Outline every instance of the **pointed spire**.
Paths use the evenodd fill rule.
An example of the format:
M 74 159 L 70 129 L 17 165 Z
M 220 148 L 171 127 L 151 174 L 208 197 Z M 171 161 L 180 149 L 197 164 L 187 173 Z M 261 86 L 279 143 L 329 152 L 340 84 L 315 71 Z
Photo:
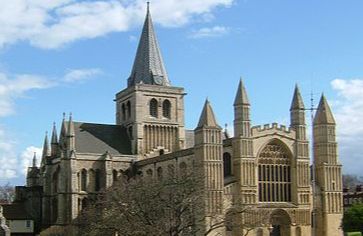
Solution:
M 147 6 L 147 13 L 139 43 L 131 74 L 128 80 L 128 86 L 132 86 L 139 83 L 160 85 L 169 86 L 170 84 L 159 47 L 156 36 L 154 30 L 148 3 Z
M 67 127 L 65 119 L 66 121 L 66 115 L 63 111 L 62 127 L 61 128 L 61 136 L 65 136 L 67 133 Z
M 53 128 L 52 133 L 51 144 L 57 144 L 58 142 L 57 132 L 56 128 L 56 124 L 57 123 L 53 122 Z
M 42 156 L 43 158 L 47 156 L 50 156 L 50 151 L 48 139 L 48 132 L 46 132 L 43 146 L 43 151 Z
M 329 105 L 324 95 L 325 94 L 322 94 L 315 116 L 314 120 L 314 124 L 335 124 L 335 120 L 332 113 Z
M 32 162 L 32 167 L 37 167 L 37 164 L 36 166 L 37 161 L 36 152 L 34 152 L 34 154 Z
M 303 100 L 298 86 L 296 83 L 295 88 L 293 98 L 290 109 L 290 111 L 295 110 L 303 110 L 305 108 L 304 105 Z
M 237 93 L 235 98 L 234 105 L 250 105 L 246 90 L 243 83 L 242 78 L 241 78 L 239 83 Z
M 200 128 L 205 126 L 210 127 L 219 127 L 216 121 L 214 113 L 209 101 L 206 99 L 201 115 L 199 120 L 197 128 Z
M 75 136 L 74 125 L 72 117 L 72 113 L 70 113 L 68 125 L 68 129 L 67 132 L 68 130 L 67 136 L 72 137 L 74 137 Z

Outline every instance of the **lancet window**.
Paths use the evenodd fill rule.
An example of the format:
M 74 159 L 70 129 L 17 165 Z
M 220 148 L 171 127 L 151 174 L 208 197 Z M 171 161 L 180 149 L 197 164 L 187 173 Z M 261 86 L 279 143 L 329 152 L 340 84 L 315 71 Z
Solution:
M 223 154 L 223 161 L 224 173 L 224 177 L 231 176 L 232 174 L 232 162 L 231 155 L 227 152 Z
M 150 115 L 153 117 L 158 117 L 158 104 L 157 100 L 153 98 L 153 99 L 150 100 Z
M 283 145 L 277 141 L 273 141 L 266 145 L 260 154 L 258 160 L 258 169 L 259 191 L 259 202 L 291 202 L 291 172 L 290 157 L 289 153 Z
M 170 112 L 171 108 L 171 104 L 169 100 L 165 100 L 163 103 L 163 117 L 170 119 L 171 111 Z

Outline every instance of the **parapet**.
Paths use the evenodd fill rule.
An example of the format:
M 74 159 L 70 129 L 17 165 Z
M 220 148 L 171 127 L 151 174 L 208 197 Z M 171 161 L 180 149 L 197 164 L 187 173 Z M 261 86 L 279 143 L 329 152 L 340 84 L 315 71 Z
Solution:
M 252 135 L 255 135 L 262 132 L 266 132 L 277 131 L 282 132 L 288 135 L 291 135 L 293 131 L 293 130 L 289 128 L 284 125 L 280 125 L 277 123 L 273 123 L 271 124 L 267 124 L 255 126 L 252 127 Z

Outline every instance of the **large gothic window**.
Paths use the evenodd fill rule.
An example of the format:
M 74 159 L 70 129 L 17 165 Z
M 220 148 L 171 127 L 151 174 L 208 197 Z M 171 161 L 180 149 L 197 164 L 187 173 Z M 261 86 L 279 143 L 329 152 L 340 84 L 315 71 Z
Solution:
M 259 202 L 291 202 L 291 172 L 289 152 L 286 149 L 281 143 L 275 140 L 266 145 L 260 154 L 258 160 L 258 167 L 259 189 Z
M 150 111 L 150 115 L 153 117 L 158 117 L 158 103 L 156 99 L 154 98 L 150 100 L 150 108 L 149 106 Z
M 231 176 L 232 174 L 232 170 L 231 155 L 227 152 L 223 154 L 223 161 L 224 173 L 224 177 Z
M 165 100 L 163 103 L 163 115 L 165 118 L 169 118 L 170 120 L 171 114 L 171 104 L 169 100 Z

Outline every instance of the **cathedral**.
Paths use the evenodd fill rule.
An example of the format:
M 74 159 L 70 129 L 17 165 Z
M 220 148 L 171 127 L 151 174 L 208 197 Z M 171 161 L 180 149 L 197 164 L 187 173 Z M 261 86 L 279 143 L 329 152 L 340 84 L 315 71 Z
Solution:
M 170 83 L 155 33 L 150 13 L 148 8 L 131 74 L 127 80 L 127 87 L 115 95 L 116 121 L 114 125 L 82 122 L 64 117 L 59 134 L 54 124 L 51 138 L 45 137 L 40 167 L 34 165 L 28 169 L 26 186 L 17 188 L 17 199 L 25 199 L 36 213 L 39 229 L 57 225 L 66 225 L 76 218 L 83 207 L 87 206 L 88 198 L 113 185 L 114 181 L 132 166 L 137 168 L 146 177 L 152 178 L 160 175 L 169 168 L 190 168 L 196 159 L 202 164 L 201 171 L 205 179 L 205 211 L 212 212 L 227 217 L 236 202 L 252 208 L 254 218 L 241 216 L 237 220 L 253 226 L 248 235 L 271 236 L 337 236 L 342 234 L 341 225 L 343 208 L 342 201 L 342 180 L 341 165 L 338 159 L 336 136 L 336 124 L 332 112 L 324 95 L 322 96 L 313 121 L 313 153 L 310 153 L 303 99 L 297 86 L 293 93 L 290 111 L 290 123 L 287 127 L 276 123 L 252 126 L 250 116 L 250 104 L 247 91 L 241 79 L 237 88 L 234 103 L 234 133 L 231 138 L 218 124 L 211 103 L 207 100 L 201 110 L 200 119 L 194 130 L 185 130 L 184 119 L 184 97 L 186 93 L 182 87 L 176 87 Z M 214 231 L 207 235 L 235 236 L 242 235 L 243 227 L 231 227 L 227 225 Z

